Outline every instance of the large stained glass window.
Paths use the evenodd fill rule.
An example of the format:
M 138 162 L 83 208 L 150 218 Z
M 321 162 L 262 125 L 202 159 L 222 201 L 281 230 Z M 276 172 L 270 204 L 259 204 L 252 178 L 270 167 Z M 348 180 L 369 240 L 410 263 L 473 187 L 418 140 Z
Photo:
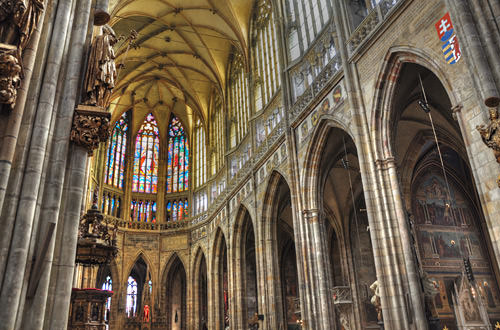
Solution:
M 189 209 L 188 205 L 188 201 L 187 198 L 185 199 L 176 200 L 168 201 L 167 204 L 167 221 L 178 221 L 182 220 L 188 216 Z
M 128 278 L 127 287 L 126 309 L 126 313 L 129 318 L 134 316 L 136 315 L 137 303 L 137 282 L 133 277 L 129 276 Z
M 123 113 L 123 114 L 114 126 L 106 154 L 106 163 L 104 180 L 106 184 L 119 188 L 123 188 L 125 165 L 125 158 L 129 126 L 128 123 L 128 117 L 127 113 Z
M 137 135 L 135 148 L 132 191 L 134 192 L 153 193 L 157 193 L 158 173 L 159 147 L 159 133 L 157 123 L 152 113 L 149 113 L 146 118 Z
M 182 124 L 176 116 L 172 116 L 169 126 L 168 133 L 168 143 L 167 166 L 167 193 L 180 192 L 188 190 L 189 174 L 189 144 Z

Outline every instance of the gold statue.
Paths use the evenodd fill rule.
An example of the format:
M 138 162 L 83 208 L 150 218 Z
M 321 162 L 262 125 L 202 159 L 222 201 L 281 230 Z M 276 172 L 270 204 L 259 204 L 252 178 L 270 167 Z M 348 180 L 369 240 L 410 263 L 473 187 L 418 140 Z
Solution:
M 42 0 L 0 0 L 0 42 L 7 44 L 18 46 L 18 59 L 21 59 L 22 52 L 27 45 L 31 36 L 35 29 L 39 21 L 44 8 Z
M 109 105 L 111 94 L 115 85 L 115 81 L 117 77 L 117 73 L 115 63 L 115 55 L 113 47 L 118 40 L 112 28 L 105 24 L 102 28 L 102 33 L 95 38 L 91 47 L 91 51 L 88 62 L 84 85 L 85 90 L 84 103 L 88 105 L 98 106 L 105 109 Z
M 20 86 L 21 80 L 23 75 L 22 64 L 22 54 L 28 43 L 32 34 L 36 28 L 44 8 L 42 0 L 0 0 L 0 109 L 4 103 L 10 110 L 15 106 L 17 95 L 17 90 Z
M 493 149 L 497 161 L 500 165 L 500 120 L 498 117 L 498 112 L 496 108 L 489 108 L 490 118 L 490 122 L 486 125 L 481 125 L 476 127 L 481 135 L 483 141 L 489 148 Z M 497 181 L 500 188 L 500 174 Z

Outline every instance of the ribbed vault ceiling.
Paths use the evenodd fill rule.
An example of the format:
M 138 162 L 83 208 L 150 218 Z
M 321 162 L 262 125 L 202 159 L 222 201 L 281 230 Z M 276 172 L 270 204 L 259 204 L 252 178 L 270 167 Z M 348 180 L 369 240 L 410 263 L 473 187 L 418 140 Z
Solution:
M 110 23 L 118 36 L 128 36 L 132 29 L 138 32 L 136 43 L 138 48 L 130 47 L 127 52 L 127 42 L 121 42 L 116 52 L 116 64 L 124 63 L 124 67 L 119 69 L 119 75 L 110 110 L 116 115 L 131 108 L 140 113 L 154 110 L 167 116 L 172 110 L 189 122 L 193 113 L 197 113 L 204 121 L 208 116 L 210 97 L 214 91 L 221 93 L 225 88 L 228 65 L 231 52 L 240 52 L 245 60 L 248 41 L 248 29 L 251 11 L 254 1 L 244 0 L 116 0 L 110 2 L 112 19 Z

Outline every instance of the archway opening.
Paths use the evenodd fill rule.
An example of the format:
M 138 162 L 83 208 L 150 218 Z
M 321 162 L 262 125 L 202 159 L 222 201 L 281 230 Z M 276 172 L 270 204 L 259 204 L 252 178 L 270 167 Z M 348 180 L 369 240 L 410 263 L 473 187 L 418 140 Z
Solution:
M 176 330 L 181 330 L 186 329 L 186 322 L 187 318 L 186 307 L 186 273 L 183 265 L 179 258 L 176 256 L 170 267 L 170 269 L 167 278 L 166 302 L 167 314 L 167 324 L 169 329 Z
M 150 306 L 151 302 L 152 285 L 151 276 L 146 263 L 141 254 L 130 271 L 125 287 L 126 287 L 126 316 L 130 319 L 140 318 L 143 310 L 143 306 L 147 305 Z
M 377 280 L 370 231 L 365 203 L 360 171 L 357 149 L 353 140 L 346 132 L 338 128 L 330 128 L 321 151 L 321 160 L 319 166 L 319 199 L 326 218 L 325 225 L 327 244 L 329 251 L 329 287 L 334 291 L 334 296 L 351 297 L 354 306 L 353 310 L 340 308 L 336 310 L 337 316 L 337 326 L 347 328 L 353 327 L 362 328 L 377 326 L 377 314 L 371 300 L 373 293 L 370 287 Z
M 208 297 L 207 274 L 207 267 L 205 257 L 202 253 L 199 266 L 198 273 L 199 274 L 198 279 L 198 309 L 199 329 L 204 330 L 208 329 Z
M 454 120 L 449 97 L 441 81 L 429 70 L 417 64 L 405 63 L 402 67 L 396 85 L 391 118 L 390 133 L 391 145 L 399 168 L 401 188 L 406 209 L 414 225 L 412 229 L 417 253 L 417 262 L 424 283 L 428 319 L 454 330 L 462 323 L 459 319 L 475 318 L 480 322 L 495 323 L 500 317 L 500 303 L 498 285 L 498 275 L 493 272 L 495 262 L 476 190 L 463 139 L 458 122 Z M 470 297 L 471 307 L 466 311 L 457 307 L 453 297 L 466 279 L 465 273 L 464 258 L 470 262 L 476 283 L 471 283 L 471 292 L 476 292 Z M 431 118 L 417 102 L 425 99 L 422 90 L 423 85 L 435 130 L 435 136 L 431 123 Z M 419 75 L 423 81 L 420 85 Z
M 249 321 L 251 320 L 255 321 L 255 315 L 258 314 L 258 300 L 257 277 L 256 263 L 255 240 L 254 230 L 250 216 L 245 209 L 245 212 L 241 226 L 240 237 L 240 267 L 242 295 L 243 311 L 243 326 L 250 327 Z
M 301 319 L 301 308 L 299 296 L 298 274 L 293 222 L 290 190 L 285 180 L 281 177 L 277 185 L 274 200 L 274 208 L 273 213 L 275 221 L 276 231 L 276 254 L 281 286 L 282 310 L 284 328 L 289 329 L 294 329 L 298 326 Z
M 229 325 L 230 321 L 229 304 L 228 266 L 227 255 L 227 247 L 224 235 L 220 229 L 219 229 L 216 235 L 214 254 L 214 265 L 215 271 L 213 275 L 215 279 L 215 284 L 214 293 L 216 298 L 214 302 L 216 306 L 215 311 L 215 321 L 216 329 L 226 329 Z

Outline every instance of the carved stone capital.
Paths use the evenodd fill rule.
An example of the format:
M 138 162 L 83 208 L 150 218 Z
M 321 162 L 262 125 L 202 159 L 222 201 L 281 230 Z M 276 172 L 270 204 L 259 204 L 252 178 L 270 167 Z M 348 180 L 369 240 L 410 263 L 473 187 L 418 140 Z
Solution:
M 17 47 L 10 45 L 0 43 L 0 105 L 5 105 L 5 108 L 10 110 L 14 108 L 17 96 L 17 89 L 19 88 L 21 81 L 22 68 L 19 62 L 17 54 Z
M 70 140 L 77 145 L 84 147 L 88 150 L 89 155 L 92 155 L 94 150 L 98 147 L 99 143 L 107 141 L 109 134 L 110 119 L 111 115 L 100 107 L 79 105 L 76 109 L 74 114 Z

